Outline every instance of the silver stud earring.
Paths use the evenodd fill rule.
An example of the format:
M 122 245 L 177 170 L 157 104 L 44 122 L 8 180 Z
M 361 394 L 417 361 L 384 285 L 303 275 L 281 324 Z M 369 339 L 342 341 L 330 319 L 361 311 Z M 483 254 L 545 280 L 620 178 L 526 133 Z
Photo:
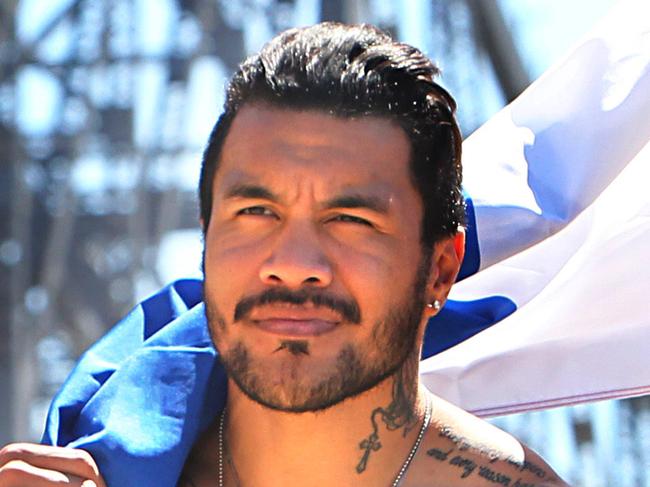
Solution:
M 441 306 L 441 305 L 440 301 L 436 299 L 433 303 L 428 303 L 426 307 L 433 308 L 437 311 L 440 310 Z

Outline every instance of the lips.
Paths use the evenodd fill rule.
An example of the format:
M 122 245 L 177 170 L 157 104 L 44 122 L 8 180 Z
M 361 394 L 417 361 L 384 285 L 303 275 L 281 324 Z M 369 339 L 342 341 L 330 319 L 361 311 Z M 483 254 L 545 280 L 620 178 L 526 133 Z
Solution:
M 309 320 L 297 320 L 278 318 L 277 319 L 261 320 L 253 322 L 257 327 L 267 332 L 283 336 L 302 337 L 318 336 L 328 332 L 336 328 L 337 323 L 333 322 L 315 319 Z
M 303 337 L 318 336 L 331 331 L 339 325 L 341 318 L 334 313 L 325 309 L 303 308 L 293 307 L 289 308 L 263 307 L 254 310 L 251 314 L 250 319 L 253 325 L 267 332 L 284 336 Z

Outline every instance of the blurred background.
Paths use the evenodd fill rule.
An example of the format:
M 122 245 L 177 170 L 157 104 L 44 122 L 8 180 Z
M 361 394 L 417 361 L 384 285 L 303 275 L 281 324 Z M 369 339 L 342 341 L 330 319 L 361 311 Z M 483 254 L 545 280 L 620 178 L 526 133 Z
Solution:
M 281 29 L 328 20 L 374 23 L 422 49 L 443 68 L 442 82 L 458 100 L 460 123 L 466 137 L 524 89 L 604 16 L 615 0 L 96 0 L 0 0 L 0 445 L 15 440 L 38 440 L 49 402 L 79 356 L 137 302 L 177 277 L 198 276 L 201 247 L 196 194 L 201 150 L 222 108 L 224 84 L 238 62 Z M 495 418 L 494 422 L 517 435 L 546 457 L 559 473 L 576 486 L 650 487 L 650 398 L 644 397 Z

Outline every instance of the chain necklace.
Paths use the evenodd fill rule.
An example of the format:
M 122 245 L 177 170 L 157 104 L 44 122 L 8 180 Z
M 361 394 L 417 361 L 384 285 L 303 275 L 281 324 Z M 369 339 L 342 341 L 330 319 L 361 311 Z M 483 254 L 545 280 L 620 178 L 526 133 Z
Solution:
M 410 451 L 400 469 L 397 475 L 391 484 L 391 487 L 397 487 L 401 482 L 418 450 L 427 429 L 430 423 L 432 414 L 432 402 L 427 394 L 425 410 L 425 416 L 417 437 Z M 219 455 L 218 470 L 218 487 L 224 487 L 224 467 L 223 463 L 224 455 L 224 435 L 225 409 L 221 415 L 219 422 L 218 435 L 218 451 Z M 238 479 L 237 483 L 239 487 Z

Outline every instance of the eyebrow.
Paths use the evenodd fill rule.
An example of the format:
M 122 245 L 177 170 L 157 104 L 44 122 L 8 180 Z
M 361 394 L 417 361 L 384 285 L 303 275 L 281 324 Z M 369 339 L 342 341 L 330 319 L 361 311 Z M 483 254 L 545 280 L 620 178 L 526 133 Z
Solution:
M 380 214 L 389 214 L 389 204 L 385 199 L 375 196 L 369 195 L 351 194 L 349 195 L 342 195 L 329 200 L 324 205 L 324 209 L 347 208 L 367 209 Z
M 381 214 L 385 215 L 389 213 L 389 203 L 384 199 L 374 195 L 354 194 L 344 194 L 333 198 L 325 202 L 322 208 L 328 210 L 341 208 L 356 209 L 366 209 Z M 281 202 L 281 198 L 263 186 L 255 184 L 240 183 L 232 186 L 225 191 L 224 199 L 244 198 L 251 199 L 263 199 L 277 203 Z
M 235 184 L 225 192 L 224 199 L 242 198 L 255 199 L 266 199 L 274 202 L 278 202 L 279 198 L 269 190 L 262 186 L 254 184 Z

